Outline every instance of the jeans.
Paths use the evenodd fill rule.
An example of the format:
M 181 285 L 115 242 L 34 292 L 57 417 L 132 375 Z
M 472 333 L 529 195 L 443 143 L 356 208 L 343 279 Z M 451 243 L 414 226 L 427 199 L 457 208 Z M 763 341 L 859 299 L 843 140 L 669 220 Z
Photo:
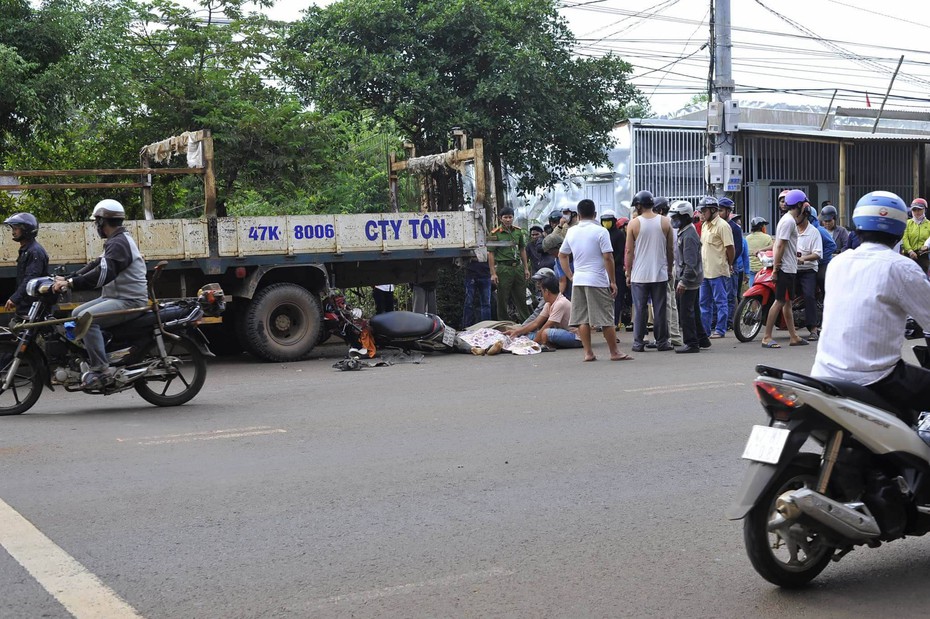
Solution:
M 658 348 L 668 347 L 669 343 L 669 328 L 667 314 L 667 281 L 650 283 L 631 283 L 634 306 L 634 316 L 633 345 L 637 347 L 643 346 L 646 333 L 648 316 L 647 303 L 651 299 L 654 313 L 653 326 L 653 331 Z
M 678 298 L 678 311 L 683 342 L 686 347 L 697 347 L 701 341 L 707 339 L 708 335 L 704 328 L 701 318 L 700 299 L 700 288 L 686 290 Z
M 728 296 L 728 311 L 727 328 L 732 331 L 735 312 L 735 308 L 739 301 L 742 284 L 743 274 L 741 271 L 734 271 L 731 276 L 729 281 Z
M 810 330 L 817 328 L 818 324 L 817 307 L 816 303 L 817 277 L 817 272 L 809 270 L 798 270 L 796 279 L 805 303 L 805 326 Z
M 755 277 L 757 272 L 755 271 L 750 271 L 749 274 L 748 285 L 750 289 L 754 284 Z
M 466 328 L 478 322 L 491 320 L 491 281 L 490 277 L 477 277 L 466 272 L 465 277 L 465 293 L 462 323 L 462 328 Z M 474 304 L 476 295 L 479 305 L 478 320 L 474 320 Z
M 550 346 L 557 348 L 578 348 L 582 347 L 582 342 L 571 332 L 565 329 L 559 328 L 549 328 L 546 332 L 547 341 Z
M 725 276 L 714 278 L 705 278 L 702 283 L 700 291 L 700 298 L 701 318 L 705 333 L 709 334 L 712 330 L 712 325 L 714 325 L 713 331 L 720 335 L 724 334 L 728 315 L 727 298 L 727 289 L 726 282 L 730 279 Z
M 84 346 L 87 351 L 92 371 L 101 372 L 109 368 L 109 361 L 105 349 L 105 342 L 100 327 L 110 327 L 121 323 L 134 317 L 139 314 L 129 314 L 121 316 L 113 316 L 102 318 L 95 318 L 83 340 Z M 96 315 L 108 312 L 144 307 L 149 302 L 145 299 L 132 300 L 101 297 L 78 306 L 72 311 L 72 316 L 76 318 L 85 313 Z

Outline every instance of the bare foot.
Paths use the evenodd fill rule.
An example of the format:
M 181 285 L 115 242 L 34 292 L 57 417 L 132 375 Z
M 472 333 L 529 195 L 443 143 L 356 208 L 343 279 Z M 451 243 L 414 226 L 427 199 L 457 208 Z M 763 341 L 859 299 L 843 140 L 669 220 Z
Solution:
M 597 360 L 596 356 L 592 355 L 588 356 L 585 356 L 583 360 L 585 362 L 592 362 Z

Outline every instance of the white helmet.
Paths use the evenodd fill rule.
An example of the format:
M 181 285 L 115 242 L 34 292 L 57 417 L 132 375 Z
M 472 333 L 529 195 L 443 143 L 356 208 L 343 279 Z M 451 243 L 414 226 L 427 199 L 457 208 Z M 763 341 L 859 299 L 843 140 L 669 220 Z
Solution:
M 121 203 L 112 199 L 104 199 L 96 204 L 91 215 L 90 219 L 93 220 L 99 217 L 102 218 L 125 219 L 125 210 Z
M 689 219 L 693 217 L 694 210 L 691 203 L 681 200 L 683 201 L 677 201 L 672 204 L 669 211 L 669 216 L 680 215 L 689 218 Z

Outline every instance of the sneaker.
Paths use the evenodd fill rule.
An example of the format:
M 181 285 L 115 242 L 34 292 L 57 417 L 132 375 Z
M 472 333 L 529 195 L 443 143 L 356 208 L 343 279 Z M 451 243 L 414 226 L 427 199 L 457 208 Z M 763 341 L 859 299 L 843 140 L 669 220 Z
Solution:
M 657 348 L 657 342 L 654 340 L 645 344 L 645 348 L 653 349 Z
M 674 347 L 668 344 L 665 345 L 656 349 L 660 352 L 662 352 L 671 351 L 675 349 Z
M 641 344 L 639 345 L 634 345 L 631 347 L 631 351 L 639 353 L 644 352 L 645 348 L 645 346 Z
M 698 353 L 701 352 L 701 348 L 698 346 L 691 346 L 683 345 L 676 348 L 675 349 L 676 354 Z

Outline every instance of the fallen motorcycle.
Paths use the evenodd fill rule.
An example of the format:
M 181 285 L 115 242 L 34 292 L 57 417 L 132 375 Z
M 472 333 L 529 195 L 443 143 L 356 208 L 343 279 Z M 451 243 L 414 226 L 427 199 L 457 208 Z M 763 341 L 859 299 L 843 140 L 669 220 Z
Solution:
M 754 426 L 742 456 L 751 462 L 738 495 L 726 516 L 733 520 L 744 519 L 744 544 L 753 567 L 765 579 L 784 588 L 801 587 L 818 575 L 831 561 L 837 561 L 858 546 L 878 547 L 882 542 L 930 533 L 930 415 L 923 413 L 915 430 L 894 413 L 905 413 L 903 417 L 917 419 L 917 411 L 897 411 L 893 405 L 866 387 L 841 380 L 818 378 L 760 365 L 754 387 L 769 418 L 769 424 Z M 914 351 L 922 366 L 930 367 L 927 346 L 915 346 Z
M 761 253 L 759 257 L 763 267 L 756 274 L 753 284 L 744 294 L 735 311 L 735 317 L 733 321 L 733 328 L 736 338 L 741 342 L 750 342 L 757 336 L 765 324 L 769 310 L 773 305 L 775 298 L 776 283 L 772 278 L 773 254 L 770 250 Z M 795 325 L 805 324 L 805 302 L 803 297 L 799 295 L 791 299 L 792 307 L 792 313 Z M 784 316 L 780 314 L 776 322 L 776 328 L 786 328 Z M 822 301 L 818 300 L 818 312 L 822 314 Z
M 364 350 L 366 354 L 382 348 L 392 348 L 407 351 L 440 352 L 451 352 L 455 349 L 456 331 L 445 324 L 439 316 L 432 314 L 422 314 L 405 311 L 395 311 L 378 314 L 367 320 L 362 319 L 362 314 L 359 309 L 349 307 L 343 295 L 332 292 L 324 301 L 324 318 L 323 323 L 324 337 L 337 336 L 347 342 L 354 351 L 358 352 Z
M 61 295 L 52 291 L 53 277 L 31 279 L 27 284 L 27 293 L 35 299 L 25 321 L 10 328 L 0 328 L 0 415 L 17 415 L 29 410 L 39 399 L 44 385 L 52 391 L 57 384 L 69 392 L 109 395 L 132 389 L 148 402 L 157 406 L 178 406 L 191 400 L 202 388 L 206 375 L 206 357 L 213 356 L 198 325 L 203 316 L 220 316 L 225 306 L 223 292 L 217 284 L 210 284 L 199 290 L 197 298 L 159 303 L 154 296 L 154 283 L 166 262 L 157 265 L 149 284 L 151 306 L 117 313 L 128 315 L 126 321 L 103 330 L 109 362 L 114 372 L 102 384 L 92 387 L 82 387 L 82 377 L 89 369 L 87 353 L 80 341 L 91 324 L 92 316 L 86 313 L 79 319 L 55 319 L 52 313 Z

